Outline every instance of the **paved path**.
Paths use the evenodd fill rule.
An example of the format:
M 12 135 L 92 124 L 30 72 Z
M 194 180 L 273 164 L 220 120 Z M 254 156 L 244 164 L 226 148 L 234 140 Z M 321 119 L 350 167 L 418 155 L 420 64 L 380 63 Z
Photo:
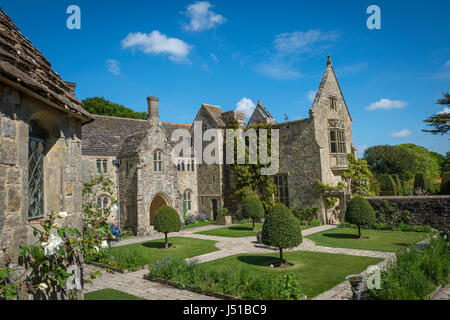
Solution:
M 182 299 L 192 300 L 201 299 L 214 299 L 214 298 L 198 294 L 185 290 L 181 290 L 143 279 L 144 274 L 148 273 L 147 268 L 136 272 L 110 274 L 103 271 L 103 276 L 94 280 L 92 285 L 86 285 L 84 292 L 88 292 L 101 289 L 108 288 L 119 290 L 147 299 L 157 300 L 160 299 L 171 299 L 169 300 Z M 195 234 L 197 232 L 225 227 L 221 225 L 210 225 L 202 227 L 187 229 L 176 234 L 178 236 L 217 241 L 216 246 L 219 250 L 185 260 L 190 260 L 194 259 L 199 263 L 211 261 L 236 254 L 249 253 L 266 253 L 277 252 L 278 250 L 256 242 L 256 237 L 233 238 Z M 377 265 L 382 269 L 387 267 L 390 262 L 395 260 L 395 254 L 391 252 L 385 252 L 351 249 L 317 246 L 312 240 L 304 238 L 311 234 L 337 227 L 334 225 L 324 225 L 307 229 L 302 231 L 303 240 L 301 245 L 285 251 L 298 251 L 298 250 L 371 257 L 385 259 Z M 352 295 L 350 285 L 347 281 L 343 282 L 327 291 L 315 297 L 314 300 L 334 300 L 351 299 Z M 164 234 L 156 233 L 149 236 L 129 238 L 113 244 L 113 246 L 119 246 L 164 238 Z M 449 289 L 447 285 L 442 291 L 438 297 L 448 297 Z M 367 270 L 361 274 L 366 275 Z M 93 267 L 87 266 L 88 269 Z
M 431 297 L 432 300 L 450 300 L 450 283 L 448 284 L 440 289 L 440 290 Z

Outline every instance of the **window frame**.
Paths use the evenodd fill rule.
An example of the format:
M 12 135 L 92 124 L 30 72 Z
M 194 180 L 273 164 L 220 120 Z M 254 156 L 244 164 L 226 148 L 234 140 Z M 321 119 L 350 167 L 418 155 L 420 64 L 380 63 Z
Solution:
M 189 212 L 190 211 L 192 210 L 192 196 L 193 192 L 189 189 L 186 189 L 183 193 L 183 205 L 186 204 L 186 208 Z
M 153 152 L 153 171 L 155 172 L 162 173 L 163 171 L 163 151 L 158 149 Z
M 286 173 L 282 173 L 274 176 L 274 181 L 277 186 L 279 201 L 284 204 L 288 207 L 290 207 L 289 194 L 289 189 L 288 174 Z

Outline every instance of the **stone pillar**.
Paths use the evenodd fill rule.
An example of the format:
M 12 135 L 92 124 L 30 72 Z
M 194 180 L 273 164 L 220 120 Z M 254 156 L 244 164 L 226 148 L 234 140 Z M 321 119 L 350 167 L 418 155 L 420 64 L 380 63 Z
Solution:
M 159 98 L 158 97 L 154 97 L 150 96 L 148 98 L 147 96 L 148 108 L 148 120 L 153 120 L 151 121 L 159 122 L 160 121 L 159 116 L 159 105 L 158 107 L 159 102 Z

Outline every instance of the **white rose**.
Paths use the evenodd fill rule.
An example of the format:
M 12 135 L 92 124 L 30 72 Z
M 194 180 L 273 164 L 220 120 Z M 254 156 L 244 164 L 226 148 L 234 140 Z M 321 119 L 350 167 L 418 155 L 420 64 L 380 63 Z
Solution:
M 101 248 L 108 248 L 108 242 L 105 240 L 103 240 L 101 244 Z
M 111 208 L 111 211 L 114 212 L 114 213 L 118 211 L 118 207 L 115 203 Z
M 68 213 L 66 212 L 59 212 L 57 216 L 60 218 L 66 218 L 68 215 Z
M 56 253 L 56 252 L 59 247 L 63 242 L 63 240 L 58 236 L 51 234 L 47 242 L 42 242 L 41 246 L 44 248 L 44 253 L 46 256 L 50 256 Z
M 99 248 L 96 246 L 93 248 L 98 252 L 99 252 Z
M 47 290 L 45 289 L 49 289 L 48 288 L 47 284 L 43 283 L 41 283 L 38 285 L 38 289 L 40 289 L 42 291 Z

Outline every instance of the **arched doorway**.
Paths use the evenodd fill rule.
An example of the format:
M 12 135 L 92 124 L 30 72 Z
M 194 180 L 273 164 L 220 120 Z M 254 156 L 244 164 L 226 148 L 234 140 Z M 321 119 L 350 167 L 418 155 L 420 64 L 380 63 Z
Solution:
M 155 216 L 157 211 L 161 206 L 166 205 L 170 205 L 169 199 L 163 194 L 157 194 L 153 199 L 150 205 L 149 211 L 150 217 L 150 225 L 154 225 Z

